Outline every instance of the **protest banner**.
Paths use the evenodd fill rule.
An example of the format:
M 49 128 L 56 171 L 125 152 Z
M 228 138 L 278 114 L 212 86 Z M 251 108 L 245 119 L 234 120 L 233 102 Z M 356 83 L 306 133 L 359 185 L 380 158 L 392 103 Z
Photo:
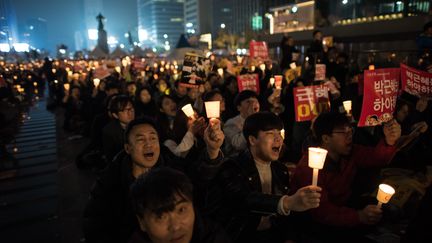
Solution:
M 364 92 L 361 116 L 358 125 L 359 127 L 368 126 L 375 126 L 392 119 L 396 104 L 396 102 L 399 90 L 400 70 L 399 68 L 384 68 L 386 69 L 366 70 L 364 72 Z
M 316 117 L 321 113 L 330 110 L 329 96 L 328 87 L 321 85 L 312 86 L 298 87 L 294 88 L 294 96 L 295 116 L 297 122 L 308 121 L 312 120 Z
M 432 97 L 432 73 L 427 72 L 415 69 L 404 64 L 400 64 L 401 69 L 401 73 L 402 89 L 408 93 L 415 96 L 420 97 L 427 96 L 430 100 Z
M 315 76 L 314 80 L 316 81 L 320 81 L 325 80 L 326 74 L 326 65 L 324 64 L 316 64 L 315 67 Z
M 249 45 L 249 49 L 251 59 L 252 58 L 260 58 L 264 60 L 267 60 L 268 58 L 268 49 L 267 44 L 268 43 L 264 42 L 251 41 Z
M 259 94 L 260 90 L 259 83 L 259 79 L 258 74 L 243 74 L 245 75 L 241 75 L 237 76 L 238 86 L 239 92 L 240 92 L 244 90 L 251 90 Z
M 201 84 L 204 84 L 206 75 L 206 70 L 209 64 L 209 60 L 204 57 L 198 55 L 193 53 L 186 53 L 184 59 L 183 63 L 182 74 L 180 82 L 180 85 L 188 87 L 196 87 Z

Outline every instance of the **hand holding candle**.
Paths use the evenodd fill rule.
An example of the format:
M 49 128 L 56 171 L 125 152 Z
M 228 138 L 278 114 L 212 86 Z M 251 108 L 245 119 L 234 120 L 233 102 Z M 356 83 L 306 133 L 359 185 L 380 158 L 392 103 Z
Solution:
M 217 71 L 219 75 L 219 76 L 223 77 L 224 73 L 224 70 L 222 68 L 218 68 Z
M 275 82 L 275 78 L 271 77 L 273 78 L 270 78 L 269 82 L 270 80 L 270 84 L 273 88 Z
M 376 197 L 378 201 L 378 202 L 377 206 L 381 208 L 382 204 L 388 203 L 395 192 L 394 188 L 386 184 L 380 184 L 378 190 L 377 196 Z
M 345 100 L 347 101 L 343 101 L 343 106 L 348 115 L 352 114 L 351 113 L 352 105 L 352 101 L 350 100 Z
M 324 149 L 316 147 L 309 147 L 308 149 L 308 153 L 309 157 L 308 160 L 308 164 L 310 168 L 313 168 L 313 177 L 312 184 L 313 186 L 317 186 L 319 169 L 323 168 L 326 157 L 328 151 Z
M 96 78 L 94 80 L 93 78 L 93 83 L 96 88 L 98 87 L 100 83 L 100 79 Z
M 212 118 L 219 118 L 220 116 L 220 101 L 207 101 L 206 103 L 205 101 L 205 106 L 207 117 L 207 118 L 211 119 Z
M 184 112 L 186 116 L 192 119 L 194 118 L 194 115 L 195 113 L 191 104 L 188 104 L 186 105 L 181 108 L 183 112 Z

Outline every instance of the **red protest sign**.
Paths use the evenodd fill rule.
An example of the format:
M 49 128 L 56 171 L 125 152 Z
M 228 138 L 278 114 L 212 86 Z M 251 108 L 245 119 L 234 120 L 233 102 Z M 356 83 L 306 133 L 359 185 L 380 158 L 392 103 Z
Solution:
M 133 60 L 132 63 L 133 67 L 137 70 L 145 70 L 146 66 L 145 62 L 143 62 L 140 60 Z
M 423 96 L 432 97 L 432 73 L 430 73 L 415 69 L 411 67 L 401 64 L 401 71 L 402 89 L 408 93 L 419 97 Z
M 251 41 L 249 45 L 250 50 L 250 57 L 253 58 L 257 58 L 268 59 L 268 50 L 266 42 L 263 42 Z
M 96 68 L 95 69 L 93 75 L 94 78 L 103 79 L 109 76 L 110 76 L 111 73 L 109 69 L 104 65 L 100 66 Z
M 326 65 L 324 64 L 316 64 L 315 67 L 315 76 L 314 80 L 325 80 L 326 72 Z
M 260 90 L 259 83 L 259 79 L 258 74 L 246 74 L 238 76 L 237 77 L 239 91 L 240 92 L 244 90 L 251 90 L 259 94 Z
M 400 68 L 384 68 L 386 69 L 366 70 L 364 72 L 364 92 L 361 116 L 359 121 L 358 126 L 374 126 L 379 125 L 383 122 L 386 122 L 392 119 L 392 115 L 395 109 L 397 97 L 399 89 L 400 72 Z
M 277 89 L 281 89 L 282 85 L 283 76 L 281 75 L 276 75 L 274 76 L 275 80 L 275 86 Z
M 311 120 L 318 116 L 321 112 L 329 111 L 330 108 L 329 99 L 328 87 L 321 85 L 317 85 L 313 86 L 299 87 L 294 88 L 294 101 L 296 121 L 298 122 Z

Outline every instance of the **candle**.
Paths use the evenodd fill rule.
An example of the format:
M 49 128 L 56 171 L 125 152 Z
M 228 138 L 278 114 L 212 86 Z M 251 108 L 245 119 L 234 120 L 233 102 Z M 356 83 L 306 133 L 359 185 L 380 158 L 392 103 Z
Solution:
M 220 76 L 223 77 L 224 71 L 222 68 L 218 68 L 217 71 Z
M 281 89 L 282 81 L 282 77 L 284 76 L 280 75 L 275 75 L 274 78 L 274 82 L 276 89 Z
M 192 118 L 193 118 L 194 114 L 194 111 L 191 105 L 192 104 L 188 104 L 186 105 L 181 108 L 183 112 L 184 112 L 187 117 Z
M 254 72 L 255 70 L 255 66 L 251 66 L 251 71 Z
M 350 100 L 345 100 L 347 101 L 343 101 L 343 106 L 345 110 L 349 115 L 352 108 L 352 101 Z
M 285 139 L 285 131 L 283 128 L 280 132 L 282 139 Z
M 208 118 L 219 118 L 220 116 L 220 101 L 207 101 L 206 103 L 205 101 L 205 106 L 207 117 Z
M 266 68 L 266 65 L 264 64 L 260 64 L 260 66 L 259 66 L 262 71 L 264 72 Z
M 56 73 L 56 69 L 53 68 L 52 71 L 53 75 L 54 74 Z
M 115 70 L 117 73 L 121 73 L 121 69 L 118 65 L 117 67 L 116 65 Z
M 93 78 L 93 83 L 95 87 L 98 87 L 100 83 L 100 79 L 96 78 L 94 80 Z
M 375 70 L 375 66 L 373 65 L 369 65 L 369 70 Z
M 70 84 L 68 83 L 66 83 L 63 85 L 65 90 L 68 91 L 70 88 Z
M 275 82 L 275 78 L 271 77 L 273 78 L 270 78 L 270 82 L 271 86 L 273 86 Z
M 395 189 L 392 187 L 386 184 L 380 184 L 378 190 L 377 196 L 376 197 L 378 201 L 378 202 L 377 206 L 381 208 L 382 204 L 388 203 L 395 192 Z
M 292 69 L 296 69 L 296 63 L 294 62 L 293 61 L 290 65 L 291 70 Z
M 37 82 L 33 82 L 33 86 L 37 86 L 39 84 Z
M 317 186 L 318 176 L 319 169 L 323 168 L 326 157 L 328 151 L 324 149 L 317 147 L 309 147 L 308 150 L 308 156 L 309 154 L 308 163 L 309 167 L 313 169 L 313 177 L 312 184 L 313 186 Z

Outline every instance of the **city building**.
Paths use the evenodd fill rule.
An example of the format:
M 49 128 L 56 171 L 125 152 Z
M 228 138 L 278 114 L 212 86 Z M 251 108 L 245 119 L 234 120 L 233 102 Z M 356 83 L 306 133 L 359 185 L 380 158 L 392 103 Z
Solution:
M 11 0 L 0 0 L 0 43 L 12 45 L 14 43 L 18 43 L 19 41 L 19 37 L 17 25 L 17 20 L 15 12 L 11 4 Z
M 185 0 L 184 5 L 184 13 L 185 33 L 190 34 L 198 34 L 198 35 L 202 34 L 211 33 L 212 23 L 212 7 L 213 1 L 209 0 Z
M 168 50 L 175 47 L 180 36 L 185 31 L 184 22 L 184 0 L 137 0 L 138 22 L 138 34 L 139 42 L 145 47 L 152 46 L 162 47 Z

